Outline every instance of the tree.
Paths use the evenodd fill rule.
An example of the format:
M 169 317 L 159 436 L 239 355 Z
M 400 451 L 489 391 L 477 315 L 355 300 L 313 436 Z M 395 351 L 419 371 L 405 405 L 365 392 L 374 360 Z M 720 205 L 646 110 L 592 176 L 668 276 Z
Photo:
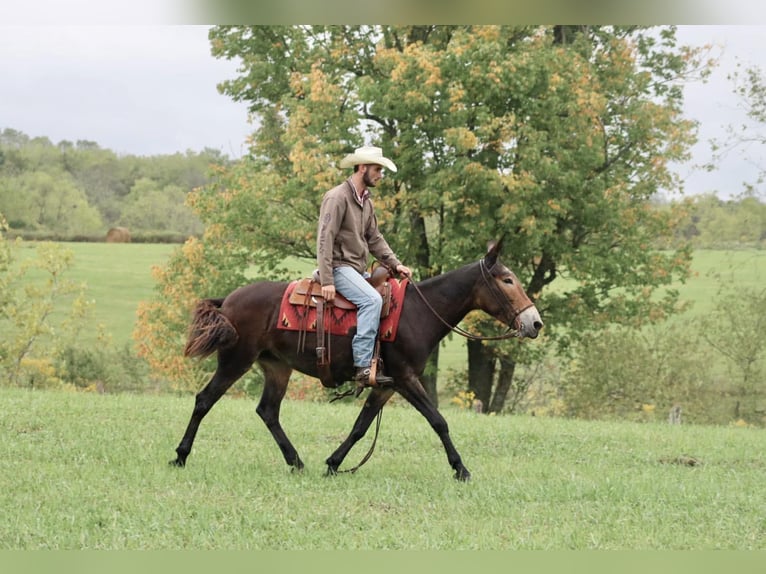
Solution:
M 41 242 L 36 247 L 34 257 L 17 262 L 14 250 L 4 237 L 7 227 L 4 217 L 0 215 L 0 379 L 5 385 L 22 386 L 57 386 L 63 384 L 55 367 L 55 357 L 63 345 L 76 338 L 93 303 L 86 298 L 85 287 L 69 280 L 65 276 L 73 261 L 73 253 L 57 244 Z M 64 318 L 54 316 L 54 309 L 58 301 L 63 299 L 69 300 Z
M 647 329 L 635 329 L 614 325 L 602 331 L 598 336 L 578 343 L 579 351 L 568 366 L 568 372 L 562 392 L 567 414 L 581 418 L 616 418 L 622 420 L 664 420 L 670 409 L 677 405 L 682 408 L 686 420 L 699 423 L 722 422 L 712 419 L 703 399 L 708 365 L 700 351 L 701 346 L 698 331 L 677 324 Z
M 745 195 L 764 197 L 763 191 L 759 188 L 766 176 L 766 168 L 761 159 L 754 159 L 746 154 L 750 148 L 766 145 L 766 134 L 762 131 L 766 123 L 766 84 L 762 70 L 757 66 L 748 66 L 740 63 L 728 77 L 732 84 L 734 94 L 739 98 L 740 108 L 744 113 L 748 121 L 736 126 L 728 126 L 726 136 L 721 140 L 715 139 L 710 142 L 714 153 L 713 160 L 705 167 L 709 170 L 713 170 L 720 159 L 730 153 L 739 153 L 758 168 L 759 173 L 755 182 L 743 181 Z
M 344 176 L 335 165 L 343 154 L 364 142 L 380 144 L 401 168 L 376 192 L 380 223 L 398 255 L 423 279 L 480 256 L 486 241 L 510 233 L 506 263 L 515 270 L 546 315 L 549 337 L 565 350 L 571 337 L 617 320 L 638 324 L 649 318 L 656 320 L 674 310 L 675 293 L 655 296 L 657 288 L 683 278 L 688 271 L 689 249 L 661 253 L 651 250 L 654 240 L 671 234 L 683 217 L 679 207 L 654 211 L 647 201 L 658 188 L 673 188 L 677 183 L 667 164 L 687 157 L 695 126 L 681 117 L 681 80 L 707 71 L 694 50 L 676 47 L 674 28 L 603 27 L 407 26 L 305 26 L 273 27 L 217 26 L 209 32 L 214 57 L 241 60 L 241 75 L 218 86 L 223 93 L 246 103 L 257 122 L 250 157 L 237 167 L 232 187 L 200 195 L 196 201 L 217 225 L 217 239 L 252 254 L 264 273 L 274 270 L 287 254 L 313 259 L 316 216 L 322 194 Z M 516 348 L 499 362 L 497 388 L 508 388 L 517 360 L 530 360 L 525 351 Z M 482 364 L 499 360 L 497 348 L 482 345 L 469 354 Z M 432 397 L 437 400 L 434 368 L 425 381 Z M 571 287 L 556 291 L 545 288 L 563 276 Z M 479 370 L 489 375 L 496 369 L 484 368 L 470 371 L 471 385 L 477 386 Z M 474 325 L 489 335 L 498 327 L 482 322 Z M 502 409 L 503 396 L 485 402 Z
M 29 171 L 15 177 L 0 179 L 0 202 L 14 228 L 45 229 L 64 234 L 80 233 L 85 234 L 98 232 L 103 227 L 99 213 L 89 205 L 84 193 L 74 185 L 70 178 L 64 173 L 50 173 L 43 171 Z
M 731 414 L 735 419 L 749 419 L 753 421 L 761 416 L 757 413 L 757 402 L 762 395 L 764 375 L 764 357 L 766 357 L 766 289 L 722 289 L 716 297 L 712 312 L 698 320 L 699 329 L 704 339 L 712 350 L 725 358 L 733 371 L 730 381 L 733 388 L 736 401 Z M 732 312 L 729 304 L 736 300 L 738 304 L 737 312 Z
M 140 178 L 135 183 L 126 197 L 121 211 L 120 224 L 134 230 L 163 231 L 171 231 L 189 234 L 201 233 L 201 226 L 197 218 L 185 204 L 185 197 L 188 192 L 178 185 L 169 184 L 162 187 L 155 181 L 145 178 Z

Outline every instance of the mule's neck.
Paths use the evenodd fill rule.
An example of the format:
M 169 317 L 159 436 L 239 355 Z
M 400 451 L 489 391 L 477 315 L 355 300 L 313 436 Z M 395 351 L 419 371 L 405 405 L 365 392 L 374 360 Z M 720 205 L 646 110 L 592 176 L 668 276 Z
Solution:
M 435 333 L 436 337 L 434 344 L 442 339 L 471 311 L 479 308 L 475 296 L 475 289 L 476 283 L 480 276 L 480 261 L 423 281 L 417 285 L 429 305 L 426 305 L 419 296 L 415 296 L 422 309 L 418 314 L 419 320 L 437 326 L 427 331 Z

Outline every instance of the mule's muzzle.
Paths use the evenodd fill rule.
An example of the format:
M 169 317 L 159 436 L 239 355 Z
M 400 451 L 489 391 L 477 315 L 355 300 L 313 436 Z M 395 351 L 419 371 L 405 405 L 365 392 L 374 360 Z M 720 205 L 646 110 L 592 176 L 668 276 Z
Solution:
M 518 337 L 523 338 L 529 338 L 533 339 L 537 337 L 544 324 L 536 307 L 533 305 L 520 313 L 516 319 L 516 328 L 518 333 Z

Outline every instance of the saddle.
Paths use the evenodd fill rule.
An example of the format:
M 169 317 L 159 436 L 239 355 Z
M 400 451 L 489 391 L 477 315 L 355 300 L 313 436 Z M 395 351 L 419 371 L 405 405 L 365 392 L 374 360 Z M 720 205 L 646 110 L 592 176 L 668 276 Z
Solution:
M 294 305 L 300 305 L 308 307 L 318 307 L 325 303 L 321 293 L 321 287 L 317 269 L 312 276 L 299 280 L 289 296 L 289 302 Z M 381 314 L 381 320 L 389 315 L 391 308 L 391 286 L 387 281 L 390 275 L 388 270 L 384 267 L 376 267 L 367 280 L 382 297 L 383 303 Z M 355 310 L 357 306 L 337 292 L 332 304 L 340 309 L 349 310 Z
M 318 270 L 315 270 L 311 277 L 299 280 L 290 294 L 288 300 L 290 304 L 306 307 L 316 307 L 316 321 L 317 343 L 316 351 L 318 372 L 321 383 L 328 388 L 333 388 L 337 386 L 333 379 L 330 368 L 330 332 L 325 330 L 325 310 L 327 306 L 334 306 L 346 310 L 356 310 L 357 306 L 337 292 L 333 302 L 327 303 L 322 296 Z M 381 312 L 381 319 L 387 318 L 391 311 L 392 291 L 391 285 L 387 280 L 391 274 L 387 268 L 381 266 L 374 269 L 367 280 L 381 296 L 383 300 Z M 370 379 L 373 380 L 379 357 L 380 339 L 377 340 L 372 364 L 373 374 Z M 306 325 L 300 331 L 298 346 L 299 352 L 303 352 L 305 343 Z

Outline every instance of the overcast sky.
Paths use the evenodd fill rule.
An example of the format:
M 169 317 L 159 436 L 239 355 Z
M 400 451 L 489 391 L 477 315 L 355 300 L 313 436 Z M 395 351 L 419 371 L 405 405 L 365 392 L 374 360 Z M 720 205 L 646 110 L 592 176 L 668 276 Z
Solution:
M 236 63 L 212 58 L 207 37 L 208 27 L 184 25 L 72 26 L 29 26 L 0 26 L 0 129 L 13 128 L 33 137 L 46 135 L 52 142 L 88 140 L 121 154 L 154 155 L 212 148 L 237 158 L 246 150 L 246 137 L 252 130 L 245 107 L 218 93 L 215 85 L 236 75 Z M 709 138 L 721 136 L 725 125 L 740 125 L 744 120 L 726 76 L 738 64 L 766 68 L 766 26 L 681 26 L 678 37 L 682 44 L 700 45 L 710 43 L 717 45 L 721 64 L 707 84 L 687 87 L 687 116 L 700 122 L 700 143 L 695 149 L 695 163 L 709 160 Z M 731 155 L 716 173 L 706 174 L 694 171 L 692 165 L 679 166 L 689 192 L 719 191 L 723 196 L 738 192 L 742 181 L 756 177 L 752 164 L 760 161 L 761 150 L 754 148 Z

